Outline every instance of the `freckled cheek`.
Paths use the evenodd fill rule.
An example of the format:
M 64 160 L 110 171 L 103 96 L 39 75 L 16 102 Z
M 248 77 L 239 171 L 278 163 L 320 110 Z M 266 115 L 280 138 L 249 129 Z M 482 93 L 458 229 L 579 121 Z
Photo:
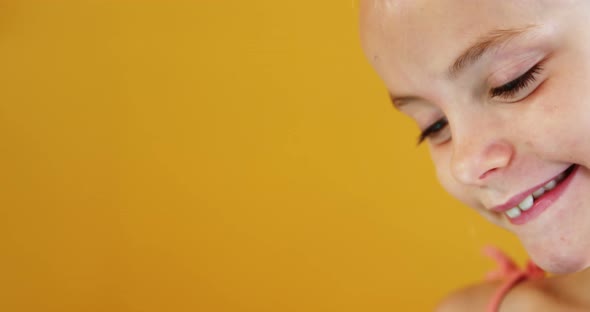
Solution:
M 559 146 L 559 150 L 556 152 L 560 152 L 562 157 L 573 163 L 581 164 L 586 166 L 590 166 L 590 140 L 588 140 L 588 134 L 590 134 L 590 105 L 588 105 L 588 112 L 582 112 L 577 114 L 577 120 L 572 117 L 567 120 L 562 120 L 561 124 L 555 126 L 557 130 L 553 132 L 553 141 L 555 142 L 554 146 Z
M 546 156 L 557 157 L 561 160 L 584 164 L 590 164 L 590 140 L 587 139 L 587 135 L 590 131 L 590 93 L 587 85 L 590 80 L 590 76 L 571 78 L 571 71 L 567 75 L 555 73 L 552 79 L 545 83 L 537 100 L 531 104 L 532 122 L 537 124 L 528 128 L 527 136 L 535 142 L 535 149 L 542 151 Z M 586 63 L 586 69 L 590 69 L 590 65 Z
M 590 142 L 586 134 L 590 133 L 590 113 L 578 113 L 574 116 L 562 111 L 561 114 L 555 114 L 553 119 L 549 119 L 545 116 L 541 116 L 536 120 L 545 120 L 544 124 L 540 122 L 534 130 L 528 130 L 526 143 L 527 147 L 537 153 L 539 157 L 548 159 L 581 164 L 584 165 L 590 165 Z M 585 114 L 589 117 L 581 116 Z

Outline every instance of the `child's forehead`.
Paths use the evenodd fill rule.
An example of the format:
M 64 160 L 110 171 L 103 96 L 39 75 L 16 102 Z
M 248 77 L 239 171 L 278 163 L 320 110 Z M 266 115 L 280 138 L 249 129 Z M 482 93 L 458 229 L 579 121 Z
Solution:
M 425 36 L 431 34 L 446 34 L 460 36 L 465 36 L 480 31 L 484 31 L 490 27 L 507 28 L 515 24 L 528 24 L 541 14 L 540 10 L 550 1 L 534 0 L 361 0 L 361 27 L 372 32 L 384 35 L 390 34 L 405 35 Z
M 395 94 L 419 94 L 424 95 L 437 89 L 447 89 L 449 68 L 471 47 L 492 34 L 508 34 L 531 28 L 542 28 L 558 15 L 569 9 L 553 5 L 550 0 L 523 0 L 519 1 L 501 0 L 381 0 L 364 0 L 361 10 L 361 34 L 363 48 L 368 59 L 391 92 Z M 462 78 L 469 80 L 471 76 L 467 75 Z M 520 44 L 523 40 L 514 40 Z
M 499 26 L 512 23 L 522 19 L 530 19 L 549 10 L 564 6 L 569 1 L 545 0 L 361 0 L 361 25 L 371 25 L 386 30 L 392 28 L 388 26 L 395 25 L 397 29 L 401 26 L 412 27 L 424 27 L 431 30 L 438 30 L 453 27 L 469 25 L 477 27 L 478 24 L 495 23 Z M 469 31 L 470 29 L 462 30 Z
M 361 7 L 361 31 L 363 47 L 368 58 L 382 75 L 387 75 L 380 71 L 384 68 L 406 68 L 414 75 L 418 74 L 411 69 L 411 67 L 438 73 L 445 71 L 455 57 L 481 36 L 494 30 L 521 28 L 534 24 L 542 24 L 546 14 L 541 12 L 543 6 L 547 1 L 522 0 L 518 1 L 498 0 L 364 0 Z

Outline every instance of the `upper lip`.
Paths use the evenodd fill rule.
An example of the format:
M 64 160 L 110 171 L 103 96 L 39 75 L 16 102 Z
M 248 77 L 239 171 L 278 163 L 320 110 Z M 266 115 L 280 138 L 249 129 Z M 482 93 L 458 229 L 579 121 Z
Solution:
M 549 182 L 557 178 L 557 176 L 563 172 L 562 172 L 544 182 L 537 185 L 529 189 L 514 196 L 505 203 L 497 206 L 492 207 L 490 210 L 497 212 L 504 212 L 519 205 L 526 198 L 531 195 L 531 194 L 545 185 Z

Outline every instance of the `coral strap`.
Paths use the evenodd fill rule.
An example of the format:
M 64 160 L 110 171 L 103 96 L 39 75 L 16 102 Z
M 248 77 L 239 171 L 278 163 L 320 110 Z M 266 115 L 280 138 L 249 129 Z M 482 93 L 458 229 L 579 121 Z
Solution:
M 529 279 L 539 279 L 544 278 L 545 272 L 530 260 L 528 262 L 525 269 L 520 269 L 513 260 L 497 248 L 488 246 L 484 250 L 484 254 L 494 260 L 497 264 L 497 270 L 491 272 L 487 274 L 487 280 L 502 280 L 503 282 L 490 301 L 486 309 L 486 312 L 497 312 L 503 299 L 506 295 L 514 286 L 523 281 Z

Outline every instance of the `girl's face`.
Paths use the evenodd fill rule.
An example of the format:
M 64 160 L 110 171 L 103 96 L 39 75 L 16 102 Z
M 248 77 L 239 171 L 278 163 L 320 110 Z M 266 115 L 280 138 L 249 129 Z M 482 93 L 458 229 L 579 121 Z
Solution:
M 590 1 L 524 0 L 363 0 L 361 6 L 361 30 L 363 47 L 370 61 L 384 81 L 397 108 L 415 120 L 430 151 L 440 181 L 447 191 L 491 221 L 513 232 L 518 236 L 533 259 L 548 271 L 559 273 L 578 271 L 590 266 L 590 29 L 587 25 L 590 15 Z

